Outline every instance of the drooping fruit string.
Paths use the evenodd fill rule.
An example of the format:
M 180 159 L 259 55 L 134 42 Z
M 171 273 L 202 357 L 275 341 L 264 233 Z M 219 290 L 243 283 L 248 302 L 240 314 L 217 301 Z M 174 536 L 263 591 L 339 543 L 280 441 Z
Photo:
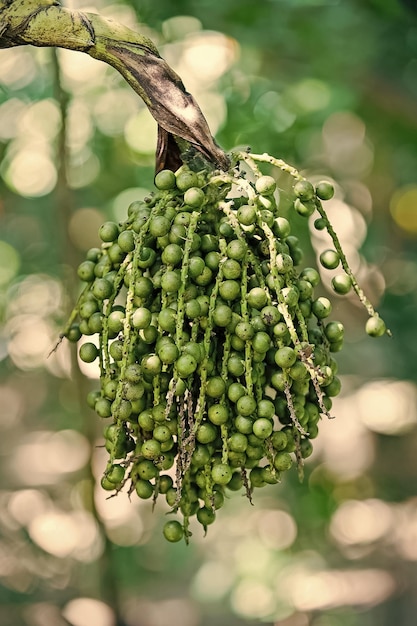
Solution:
M 87 337 L 78 350 L 82 361 L 99 361 L 100 389 L 89 393 L 87 403 L 108 423 L 103 430 L 109 458 L 102 480 L 103 488 L 115 494 L 124 489 L 154 503 L 163 496 L 174 514 L 182 514 L 182 522 L 175 518 L 164 524 L 164 536 L 170 541 L 189 540 L 191 519 L 195 517 L 205 530 L 214 522 L 228 492 L 244 489 L 251 502 L 254 489 L 277 483 L 295 462 L 301 476 L 303 460 L 310 455 L 322 415 L 330 417 L 332 398 L 341 391 L 334 354 L 343 347 L 343 325 L 337 320 L 328 321 L 332 308 L 329 298 L 313 295 L 321 277 L 315 268 L 302 267 L 303 252 L 287 218 L 282 213 L 274 176 L 262 174 L 263 162 L 289 174 L 295 181 L 291 188 L 294 210 L 307 217 L 317 210 L 332 239 L 346 276 L 373 320 L 368 334 L 380 335 L 385 326 L 359 288 L 321 202 L 332 195 L 330 183 L 320 183 L 315 188 L 292 167 L 268 155 L 233 154 L 231 172 L 193 171 L 184 165 L 175 173 L 166 169 L 155 176 L 156 191 L 144 200 L 130 205 L 125 223 L 106 222 L 100 229 L 101 247 L 90 250 L 77 272 L 85 285 L 64 334 L 71 342 Z M 328 254 L 324 262 L 331 267 L 334 261 Z M 348 292 L 340 280 L 338 293 Z

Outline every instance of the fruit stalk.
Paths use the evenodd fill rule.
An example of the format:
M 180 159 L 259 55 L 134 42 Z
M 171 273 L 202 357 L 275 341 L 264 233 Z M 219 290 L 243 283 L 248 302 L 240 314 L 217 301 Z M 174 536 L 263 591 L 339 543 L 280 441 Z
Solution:
M 192 158 L 197 150 L 207 161 L 224 170 L 229 168 L 229 159 L 212 137 L 207 123 L 198 105 L 191 94 L 187 92 L 180 78 L 159 54 L 158 50 L 150 39 L 114 21 L 98 15 L 63 8 L 57 0 L 0 0 L 0 49 L 29 44 L 40 47 L 59 47 L 83 52 L 114 67 L 143 100 L 158 124 L 158 140 L 156 156 L 156 172 L 166 168 L 177 169 L 183 161 Z

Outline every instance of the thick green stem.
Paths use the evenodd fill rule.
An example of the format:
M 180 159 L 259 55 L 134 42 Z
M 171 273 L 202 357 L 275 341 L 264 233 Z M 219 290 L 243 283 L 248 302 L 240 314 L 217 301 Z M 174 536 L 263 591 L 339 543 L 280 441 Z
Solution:
M 183 141 L 187 147 L 191 144 L 209 161 L 226 171 L 229 167 L 229 160 L 223 150 L 217 146 L 211 135 L 208 125 L 198 105 L 185 88 L 180 78 L 161 57 L 152 41 L 122 25 L 98 15 L 65 9 L 55 0 L 0 0 L 0 49 L 29 44 L 40 47 L 57 47 L 84 52 L 97 59 L 105 62 L 118 70 L 133 89 L 143 100 L 158 123 L 157 171 L 167 166 L 178 167 L 182 160 Z

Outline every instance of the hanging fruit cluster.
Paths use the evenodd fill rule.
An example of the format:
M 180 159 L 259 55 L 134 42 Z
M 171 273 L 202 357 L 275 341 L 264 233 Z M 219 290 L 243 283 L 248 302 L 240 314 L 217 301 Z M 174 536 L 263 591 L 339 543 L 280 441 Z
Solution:
M 183 165 L 176 173 L 165 169 L 155 176 L 156 192 L 143 201 L 131 203 L 125 223 L 105 222 L 100 229 L 101 247 L 90 250 L 77 273 L 86 284 L 64 336 L 75 342 L 83 335 L 99 335 L 98 345 L 90 340 L 80 345 L 79 356 L 85 362 L 99 361 L 101 390 L 90 392 L 87 403 L 108 422 L 103 430 L 109 458 L 101 483 L 103 488 L 116 493 L 124 487 L 144 499 L 165 498 L 172 511 L 182 513 L 182 521 L 171 520 L 164 525 L 164 535 L 170 542 L 190 537 L 189 520 L 194 515 L 205 529 L 213 522 L 228 490 L 244 489 L 250 499 L 254 488 L 279 482 L 283 473 L 296 463 L 301 474 L 303 460 L 310 455 L 321 417 L 328 414 L 340 386 L 334 354 L 342 348 L 344 327 L 339 321 L 327 321 L 332 309 L 331 301 L 314 293 L 320 279 L 317 269 L 300 266 L 304 255 L 287 219 L 280 212 L 275 178 L 262 173 L 259 163 L 266 162 L 292 175 L 293 210 L 308 218 L 317 210 L 316 229 L 327 228 L 335 246 L 320 257 L 323 267 L 343 269 L 333 280 L 334 291 L 342 295 L 354 289 L 368 310 L 367 333 L 378 337 L 388 331 L 358 286 L 320 201 L 332 198 L 333 188 L 327 181 L 314 186 L 289 166 L 269 156 L 238 153 L 232 173 L 195 172 Z

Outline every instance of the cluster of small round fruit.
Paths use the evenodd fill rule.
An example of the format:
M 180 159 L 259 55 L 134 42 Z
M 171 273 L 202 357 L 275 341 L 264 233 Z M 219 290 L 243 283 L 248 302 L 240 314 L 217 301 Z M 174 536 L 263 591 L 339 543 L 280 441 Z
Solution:
M 88 335 L 98 336 L 98 342 L 87 340 L 80 346 L 79 357 L 87 363 L 99 360 L 101 389 L 89 393 L 87 401 L 100 417 L 109 420 L 104 429 L 105 445 L 109 458 L 101 483 L 104 489 L 117 493 L 124 487 L 146 500 L 163 496 L 173 512 L 181 512 L 183 521 L 172 519 L 164 525 L 164 535 L 170 542 L 190 537 L 189 520 L 194 515 L 205 529 L 214 521 L 228 491 L 244 489 L 249 498 L 256 487 L 277 483 L 295 462 L 301 472 L 303 460 L 311 454 L 321 415 L 329 415 L 333 398 L 341 391 L 334 354 L 342 348 L 344 328 L 339 321 L 327 321 L 333 307 L 328 298 L 313 294 L 320 280 L 317 269 L 301 266 L 303 255 L 298 238 L 291 233 L 290 222 L 280 213 L 275 177 L 263 174 L 258 165 L 264 160 L 295 176 L 291 188 L 294 210 L 307 217 L 318 210 L 317 229 L 330 225 L 320 201 L 332 198 L 334 188 L 326 181 L 314 186 L 286 165 L 269 157 L 240 154 L 231 173 L 195 172 L 183 165 L 177 172 L 162 170 L 155 178 L 156 191 L 143 201 L 131 203 L 125 223 L 105 222 L 100 229 L 101 247 L 90 250 L 78 269 L 79 278 L 86 283 L 64 335 L 74 342 Z M 333 289 L 342 295 L 354 288 L 363 299 L 335 235 L 335 248 L 320 255 L 323 267 L 336 268 L 340 263 L 344 270 L 333 279 Z M 382 335 L 386 329 L 382 319 L 371 309 L 367 329 L 370 335 Z M 239 162 L 245 161 L 245 174 L 239 168 Z

